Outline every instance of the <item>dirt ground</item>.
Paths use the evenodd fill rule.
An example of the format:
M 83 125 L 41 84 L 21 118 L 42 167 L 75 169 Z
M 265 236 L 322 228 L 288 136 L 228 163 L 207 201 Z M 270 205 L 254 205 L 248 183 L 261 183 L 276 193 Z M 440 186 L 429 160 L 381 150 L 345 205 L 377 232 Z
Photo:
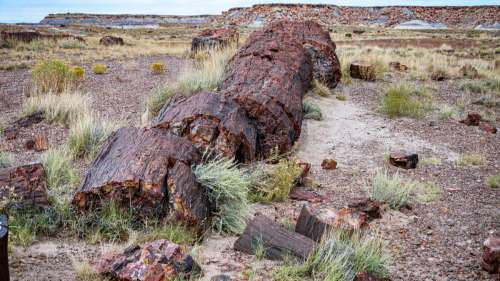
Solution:
M 413 202 L 409 211 L 384 211 L 383 218 L 370 224 L 370 231 L 379 234 L 386 244 L 386 251 L 390 258 L 390 274 L 392 280 L 423 280 L 448 281 L 495 280 L 479 267 L 482 244 L 490 233 L 500 233 L 500 189 L 489 188 L 485 181 L 487 176 L 498 174 L 500 170 L 500 134 L 487 134 L 476 127 L 468 127 L 453 119 L 444 121 L 432 116 L 418 119 L 410 118 L 390 119 L 377 112 L 377 105 L 387 82 L 398 82 L 403 74 L 388 75 L 382 82 L 365 82 L 354 79 L 352 85 L 340 85 L 333 93 L 347 96 L 346 102 L 330 97 L 310 97 L 321 109 L 324 118 L 320 121 L 304 120 L 296 157 L 312 164 L 311 175 L 318 184 L 316 191 L 330 198 L 329 206 L 344 207 L 348 201 L 364 194 L 363 187 L 377 169 L 387 169 L 417 181 L 434 183 L 443 191 L 439 199 L 428 204 Z M 154 88 L 164 83 L 172 83 L 183 65 L 191 62 L 186 59 L 161 55 L 157 56 L 105 61 L 110 71 L 104 75 L 94 75 L 90 70 L 91 65 L 84 65 L 88 75 L 78 90 L 91 98 L 94 111 L 125 126 L 139 126 L 146 99 Z M 15 246 L 10 256 L 11 280 L 77 280 L 71 264 L 71 259 L 93 259 L 108 245 L 89 245 L 84 241 L 49 239 L 25 248 Z M 206 280 L 217 274 L 227 274 L 238 280 L 267 280 L 278 262 L 258 261 L 253 257 L 231 250 L 236 237 L 210 235 L 195 250 Z M 32 82 L 29 70 L 0 71 L 0 107 L 2 111 L 1 123 L 6 126 L 18 116 L 25 98 L 23 91 Z M 1 140 L 0 150 L 13 153 L 18 164 L 39 160 L 41 153 L 25 150 L 24 143 L 29 137 L 39 133 L 47 134 L 51 148 L 61 146 L 65 142 L 68 132 L 66 127 L 43 123 L 22 130 L 19 137 L 14 141 Z M 280 222 L 287 218 L 296 219 L 304 202 L 287 200 L 287 202 L 252 206 L 252 212 L 260 211 Z M 436 89 L 433 94 L 436 101 L 451 103 L 464 95 L 456 80 L 441 82 L 421 82 Z M 388 165 L 385 156 L 394 151 L 418 152 L 421 163 L 416 170 L 398 170 Z M 459 166 L 456 162 L 462 154 L 472 152 L 486 155 L 487 162 L 481 166 Z M 164 61 L 168 71 L 160 75 L 152 75 L 149 69 L 151 62 Z M 333 171 L 322 170 L 320 164 L 325 157 L 338 160 L 338 169 Z M 80 173 L 84 175 L 88 161 L 79 164 Z M 471 105 L 468 109 L 483 110 L 483 106 Z M 498 128 L 498 106 L 494 111 Z M 441 161 L 425 161 L 437 158 Z

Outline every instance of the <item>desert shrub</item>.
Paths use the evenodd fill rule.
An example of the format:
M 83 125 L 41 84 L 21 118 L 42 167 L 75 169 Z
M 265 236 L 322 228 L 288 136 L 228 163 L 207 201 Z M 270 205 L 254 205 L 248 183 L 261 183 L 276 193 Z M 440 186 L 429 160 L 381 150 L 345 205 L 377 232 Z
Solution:
M 14 162 L 14 160 L 11 154 L 6 152 L 0 151 L 0 168 L 6 168 L 12 166 Z
M 462 83 L 461 89 L 469 92 L 478 94 L 482 93 L 495 92 L 499 95 L 500 95 L 500 80 L 496 79 L 489 78 L 481 81 L 467 82 L 463 84 Z
M 148 120 L 158 115 L 158 114 L 164 105 L 169 102 L 169 101 L 175 94 L 175 90 L 167 84 L 162 87 L 156 88 L 152 95 L 147 99 L 146 104 L 146 111 L 144 115 L 144 120 Z
M 152 63 L 150 67 L 153 74 L 160 74 L 164 72 L 164 64 L 161 62 L 154 62 L 156 63 Z
M 98 150 L 100 146 L 116 128 L 114 124 L 91 113 L 88 113 L 83 115 L 71 124 L 68 139 L 68 146 L 70 154 L 74 158 L 93 157 Z
M 448 120 L 456 116 L 457 112 L 455 108 L 455 107 L 444 104 L 446 105 L 439 106 L 438 117 L 441 120 Z
M 91 264 L 88 260 L 78 260 L 74 257 L 72 257 L 71 261 L 73 269 L 78 280 L 81 281 L 97 281 L 101 280 L 99 275 Z
M 37 90 L 43 94 L 50 92 L 54 94 L 58 94 L 70 88 L 73 82 L 74 78 L 70 69 L 66 64 L 56 59 L 53 59 L 42 62 L 35 66 L 32 72 L 33 77 L 35 84 Z
M 460 166 L 480 166 L 485 164 L 487 160 L 485 156 L 481 154 L 475 153 L 470 153 L 468 154 L 464 154 L 457 160 L 457 164 Z
M 330 88 L 322 82 L 315 79 L 312 82 L 313 89 L 314 93 L 321 96 L 326 97 L 330 96 L 331 94 Z
M 9 212 L 9 240 L 15 245 L 20 245 L 26 247 L 30 245 L 41 235 L 45 236 L 55 233 L 56 227 L 52 218 L 51 209 L 49 208 L 27 207 L 29 208 L 11 208 Z
M 252 182 L 250 174 L 244 169 L 239 167 L 234 160 L 225 158 L 219 155 L 213 157 L 211 153 L 205 152 L 204 157 L 204 162 L 193 167 L 193 171 L 198 181 L 203 186 L 209 190 L 210 200 L 215 204 L 216 214 L 213 223 L 213 228 L 219 232 L 236 234 L 242 232 L 246 226 L 245 221 L 248 214 L 248 203 L 247 198 L 248 190 Z
M 499 188 L 500 186 L 500 173 L 499 175 L 495 175 L 487 177 L 487 180 L 486 180 L 489 187 L 494 188 Z
M 347 100 L 347 96 L 342 94 L 337 94 L 336 97 L 337 100 L 341 101 L 345 101 Z
M 49 122 L 56 122 L 68 126 L 88 111 L 88 105 L 87 98 L 77 93 L 69 94 L 71 93 L 63 93 L 59 95 L 50 94 L 32 97 L 31 97 L 23 104 L 22 115 L 25 116 L 37 111 L 43 111 L 46 118 Z
M 67 185 L 73 185 L 77 183 L 79 179 L 77 173 L 72 167 L 72 165 L 66 151 L 59 149 L 50 149 L 43 154 L 41 159 L 47 175 L 47 183 L 50 195 L 52 189 L 57 189 L 63 187 Z
M 93 73 L 98 75 L 105 74 L 107 71 L 107 66 L 102 64 L 94 64 L 92 68 Z
M 191 229 L 183 225 L 179 224 L 174 224 L 156 223 L 149 227 L 146 227 L 142 230 L 140 235 L 136 242 L 140 244 L 160 239 L 165 239 L 178 244 L 193 244 L 197 241 L 197 236 L 195 232 Z
M 442 189 L 437 185 L 433 183 L 429 182 L 425 183 L 421 183 L 417 185 L 416 192 L 417 200 L 422 203 L 429 203 L 433 202 L 437 200 L 441 197 L 442 193 Z
M 420 117 L 430 110 L 432 102 L 432 99 L 421 90 L 414 87 L 403 84 L 392 86 L 388 88 L 382 100 L 379 110 L 392 118 L 398 116 Z
M 252 185 L 252 191 L 250 194 L 250 200 L 254 202 L 267 202 L 282 201 L 286 199 L 290 191 L 295 185 L 298 179 L 303 172 L 303 168 L 293 159 L 280 159 L 277 165 L 258 164 L 253 171 L 255 181 Z
M 315 104 L 308 100 L 304 100 L 303 103 L 303 109 L 304 117 L 302 118 L 307 119 L 322 120 L 322 116 L 321 109 Z
M 68 38 L 66 39 L 62 39 L 58 41 L 58 46 L 63 49 L 84 49 L 85 47 L 85 43 L 76 39 L 72 38 Z
M 72 68 L 71 71 L 73 75 L 76 79 L 81 79 L 83 78 L 85 74 L 85 70 L 84 68 L 79 66 L 76 66 Z
M 365 189 L 369 196 L 375 200 L 382 203 L 388 204 L 391 209 L 398 209 L 406 205 L 410 202 L 410 198 L 418 183 L 400 177 L 398 173 L 391 175 L 389 175 L 387 171 L 382 172 L 378 170 L 373 177 L 371 185 L 366 185 Z

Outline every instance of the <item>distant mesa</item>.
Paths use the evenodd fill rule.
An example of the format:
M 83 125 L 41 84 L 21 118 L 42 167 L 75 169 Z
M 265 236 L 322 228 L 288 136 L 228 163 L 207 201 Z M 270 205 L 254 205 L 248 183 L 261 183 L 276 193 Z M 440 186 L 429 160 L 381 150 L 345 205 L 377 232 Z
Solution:
M 412 20 L 410 21 L 404 22 L 394 26 L 394 29 L 447 29 L 447 26 L 441 23 L 434 23 L 421 20 Z

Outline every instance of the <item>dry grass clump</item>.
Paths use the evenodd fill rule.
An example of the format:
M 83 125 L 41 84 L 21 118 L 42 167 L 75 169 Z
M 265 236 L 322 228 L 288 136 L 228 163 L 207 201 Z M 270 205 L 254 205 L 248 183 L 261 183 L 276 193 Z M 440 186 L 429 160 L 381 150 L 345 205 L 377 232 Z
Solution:
M 64 187 L 68 185 L 75 185 L 79 180 L 77 172 L 73 169 L 67 152 L 63 149 L 50 149 L 43 154 L 41 159 L 47 175 L 47 182 L 49 193 L 54 189 L 58 189 Z
M 68 39 L 64 39 L 58 40 L 57 44 L 60 48 L 65 49 L 83 49 L 86 47 L 85 43 L 79 40 L 72 38 L 66 38 Z
M 116 130 L 117 125 L 92 113 L 86 113 L 71 124 L 68 139 L 68 147 L 70 154 L 74 159 L 87 157 L 92 158 L 97 152 L 101 145 L 114 130 Z
M 430 110 L 432 105 L 432 100 L 429 94 L 428 94 L 422 90 L 410 85 L 400 84 L 401 85 L 392 86 L 388 88 L 382 100 L 379 110 L 392 118 L 398 116 L 420 117 Z
M 165 68 L 164 63 L 160 62 L 154 62 L 156 63 L 152 63 L 150 67 L 152 73 L 155 74 L 160 74 L 164 72 Z
M 331 95 L 332 94 L 330 88 L 322 82 L 315 79 L 312 82 L 313 89 L 314 93 L 318 95 L 323 97 L 327 97 Z
M 486 157 L 482 154 L 475 153 L 472 153 L 468 154 L 464 154 L 457 160 L 457 164 L 460 166 L 481 166 L 485 164 L 487 160 L 486 161 Z
M 88 260 L 79 260 L 72 256 L 71 260 L 72 266 L 76 276 L 80 281 L 97 281 L 101 280 L 100 276 L 99 275 L 95 270 Z
M 306 119 L 311 119 L 319 121 L 322 120 L 322 113 L 320 108 L 315 104 L 308 100 L 303 100 L 303 114 L 304 114 L 303 118 Z
M 85 69 L 83 67 L 79 66 L 76 66 L 72 68 L 71 71 L 75 79 L 82 79 L 84 77 L 85 73 Z
M 365 189 L 369 196 L 375 200 L 382 203 L 388 204 L 391 209 L 398 209 L 409 204 L 411 195 L 417 186 L 417 183 L 400 177 L 398 173 L 391 175 L 389 175 L 387 171 L 377 171 L 373 177 L 371 185 L 366 185 Z
M 43 94 L 48 93 L 58 94 L 62 92 L 71 88 L 75 77 L 68 66 L 64 63 L 55 59 L 44 61 L 35 66 L 32 72 L 34 83 L 35 81 L 35 87 L 39 92 Z
M 225 158 L 220 155 L 212 156 L 211 153 L 205 152 L 203 156 L 204 162 L 193 167 L 193 171 L 199 183 L 209 190 L 210 199 L 216 207 L 216 213 L 213 219 L 213 228 L 220 232 L 234 234 L 242 233 L 246 225 L 246 218 L 248 214 L 248 191 L 252 182 L 250 173 L 241 167 L 232 159 Z
M 12 166 L 13 162 L 14 164 L 14 159 L 12 155 L 11 154 L 6 152 L 0 151 L 0 168 L 6 168 Z
M 102 64 L 94 64 L 92 68 L 93 73 L 97 75 L 105 74 L 107 71 L 107 66 Z
M 176 93 L 172 87 L 167 84 L 166 83 L 163 87 L 159 87 L 155 89 L 152 95 L 147 99 L 146 104 L 146 112 L 144 113 L 142 118 L 144 123 L 158 115 L 162 108 Z
M 487 177 L 487 183 L 490 188 L 499 188 L 500 186 L 500 174 L 496 175 L 494 175 Z
M 422 183 L 417 186 L 416 191 L 416 197 L 418 201 L 418 202 L 425 203 L 431 203 L 438 200 L 441 196 L 443 192 L 441 188 L 437 185 L 431 182 L 426 182 L 428 183 Z

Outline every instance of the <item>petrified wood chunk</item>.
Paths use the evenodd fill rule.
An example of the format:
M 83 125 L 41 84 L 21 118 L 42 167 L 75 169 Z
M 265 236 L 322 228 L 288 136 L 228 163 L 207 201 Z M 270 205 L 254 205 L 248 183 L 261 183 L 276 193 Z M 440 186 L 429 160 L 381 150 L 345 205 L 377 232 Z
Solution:
M 391 153 L 389 157 L 389 161 L 391 165 L 401 168 L 408 169 L 415 169 L 417 166 L 419 160 L 418 155 L 419 154 L 413 154 L 395 153 Z
M 304 205 L 297 221 L 295 231 L 312 239 L 319 242 L 327 231 L 336 228 L 352 231 L 361 229 L 365 224 L 366 215 L 360 212 L 356 212 L 351 209 L 347 209 L 336 210 L 326 207 L 315 206 L 310 208 L 306 205 Z
M 110 137 L 108 141 L 92 164 L 82 184 L 78 189 L 72 202 L 82 208 L 86 208 L 94 204 L 99 204 L 100 198 L 111 199 L 121 203 L 125 206 L 131 206 L 144 212 L 163 211 L 170 206 L 173 210 L 188 223 L 201 225 L 207 218 L 209 206 L 208 196 L 203 188 L 196 182 L 190 166 L 200 160 L 197 149 L 187 140 L 158 129 L 128 128 L 122 128 Z
M 26 142 L 26 148 L 30 150 L 40 151 L 44 151 L 48 149 L 48 145 L 49 146 L 47 137 L 44 135 L 38 135 L 31 139 Z
M 500 237 L 491 236 L 484 242 L 483 247 L 482 264 L 481 262 L 482 268 L 490 273 L 500 273 Z
M 35 112 L 30 114 L 24 117 L 22 117 L 10 124 L 10 126 L 5 129 L 4 132 L 5 137 L 9 140 L 11 139 L 15 139 L 21 128 L 25 128 L 41 122 L 45 119 L 43 111 L 37 111 Z
M 231 158 L 236 157 L 239 161 L 244 162 L 255 160 L 256 142 L 256 134 L 255 129 L 250 121 L 246 116 L 244 111 L 239 108 L 233 101 L 220 95 L 208 92 L 200 92 L 189 97 L 179 96 L 174 97 L 169 103 L 165 105 L 153 123 L 154 128 L 166 129 L 174 134 L 182 137 L 186 137 L 198 147 L 205 148 L 209 147 L 214 149 L 225 156 Z
M 328 170 L 335 170 L 337 168 L 337 164 L 336 160 L 330 159 L 324 159 L 321 165 L 323 169 Z
M 124 45 L 124 41 L 123 38 L 114 36 L 105 36 L 101 38 L 99 42 L 102 45 L 107 46 L 120 45 Z
M 191 51 L 197 51 L 201 49 L 208 48 L 223 48 L 233 42 L 237 44 L 239 39 L 239 34 L 236 29 L 226 28 L 219 28 L 215 29 L 206 29 L 192 39 Z
M 380 203 L 371 199 L 372 198 L 365 197 L 361 197 L 363 198 L 356 198 L 349 202 L 348 207 L 357 211 L 365 213 L 367 216 L 367 221 L 380 218 L 382 217 L 381 212 Z
M 15 198 L 21 200 L 21 203 L 44 205 L 48 204 L 48 200 L 46 190 L 46 174 L 43 165 L 39 163 L 15 167 L 0 169 L 0 198 L 5 197 Z
M 363 61 L 355 61 L 350 64 L 350 76 L 353 78 L 360 79 L 368 81 L 373 81 L 376 79 L 375 70 L 374 66 L 371 64 L 367 62 Z
M 191 256 L 187 254 L 184 248 L 176 244 L 166 240 L 157 240 L 141 246 L 135 245 L 127 248 L 121 253 L 116 254 L 112 253 L 106 254 L 98 258 L 95 264 L 96 271 L 103 276 L 110 277 L 114 280 L 133 281 L 149 281 L 172 280 L 177 280 L 176 278 L 184 280 L 189 280 L 190 276 L 198 272 L 200 268 Z
M 316 242 L 300 234 L 288 230 L 277 224 L 258 212 L 253 219 L 249 221 L 243 233 L 234 244 L 234 249 L 249 254 L 255 254 L 256 247 L 261 243 L 265 252 L 266 258 L 273 260 L 282 259 L 284 256 L 289 255 L 300 260 L 305 260 L 314 249 L 316 245 Z
M 234 100 L 240 107 L 244 109 L 247 115 L 252 121 L 257 131 L 257 157 L 266 157 L 272 149 L 279 148 L 280 152 L 287 152 L 300 135 L 302 120 L 302 96 L 310 86 L 311 80 L 312 66 L 310 60 L 302 44 L 295 35 L 287 31 L 290 23 L 284 22 L 278 22 L 261 31 L 253 32 L 247 42 L 231 60 L 226 67 L 224 77 L 220 87 L 221 93 Z
M 9 274 L 8 253 L 8 220 L 6 215 L 4 214 L 0 214 L 0 281 L 9 281 Z
M 475 112 L 469 112 L 466 118 L 459 122 L 469 126 L 479 126 L 480 122 L 482 121 L 482 117 L 479 113 Z

